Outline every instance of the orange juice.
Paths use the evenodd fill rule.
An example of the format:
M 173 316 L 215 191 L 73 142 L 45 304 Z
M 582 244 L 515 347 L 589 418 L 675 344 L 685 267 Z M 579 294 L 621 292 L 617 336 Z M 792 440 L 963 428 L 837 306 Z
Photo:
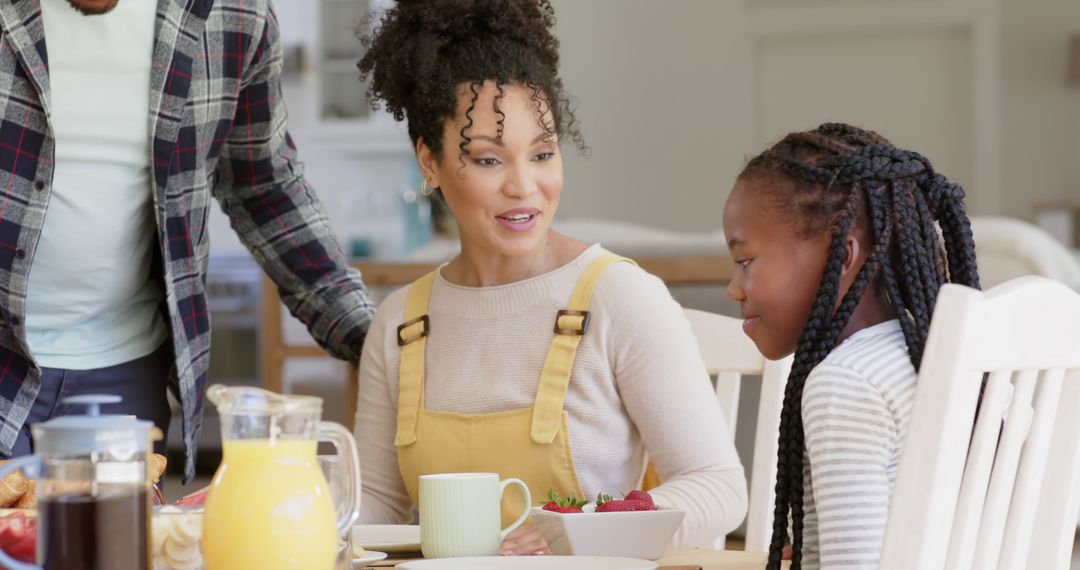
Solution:
M 328 485 L 316 461 L 316 441 L 274 440 L 233 440 L 223 442 L 223 459 L 212 481 L 205 507 L 203 537 L 205 569 L 212 570 L 333 570 L 338 543 L 334 507 L 331 502 Z

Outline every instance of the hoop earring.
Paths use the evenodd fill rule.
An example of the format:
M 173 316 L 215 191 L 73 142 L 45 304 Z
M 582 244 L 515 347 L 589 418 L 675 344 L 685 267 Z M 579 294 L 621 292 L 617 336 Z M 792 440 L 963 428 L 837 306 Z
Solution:
M 433 193 L 433 189 L 429 188 L 429 187 L 425 178 L 421 183 L 420 193 L 425 197 L 430 197 Z

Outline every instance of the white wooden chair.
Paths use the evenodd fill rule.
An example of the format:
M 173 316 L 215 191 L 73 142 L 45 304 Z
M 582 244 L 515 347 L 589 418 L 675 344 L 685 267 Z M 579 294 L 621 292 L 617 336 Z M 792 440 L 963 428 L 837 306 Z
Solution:
M 1068 569 L 1080 499 L 1080 295 L 1057 282 L 1041 277 L 1021 277 L 982 293 L 959 285 L 946 285 L 940 292 L 920 370 L 912 414 L 891 502 L 880 570 Z M 985 372 L 989 373 L 980 404 L 980 391 Z
M 771 534 L 780 414 L 786 382 L 791 367 L 792 357 L 775 362 L 765 359 L 742 330 L 742 321 L 731 317 L 685 308 L 685 313 L 697 338 L 701 354 L 710 373 L 717 376 L 716 394 L 733 437 L 735 431 L 741 380 L 742 375 L 762 375 L 762 384 L 756 429 L 754 454 L 751 475 L 745 547 L 747 551 L 767 551 Z M 724 538 L 720 537 L 714 547 L 723 548 Z

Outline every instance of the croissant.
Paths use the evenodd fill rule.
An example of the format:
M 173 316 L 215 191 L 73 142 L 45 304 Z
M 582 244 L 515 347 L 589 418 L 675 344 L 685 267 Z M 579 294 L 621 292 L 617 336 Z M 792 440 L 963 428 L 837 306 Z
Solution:
M 10 474 L 0 481 L 0 508 L 33 509 L 37 508 L 37 486 L 35 481 L 29 480 L 19 470 Z M 148 466 L 149 481 L 153 484 L 157 484 L 164 473 L 167 465 L 167 458 L 157 453 L 151 454 Z M 82 491 L 83 483 L 77 483 L 71 485 L 55 481 L 68 490 L 77 488 Z
M 23 496 L 31 485 L 31 481 L 29 481 L 21 471 L 14 471 L 0 481 L 0 508 L 10 507 Z M 0 463 L 1 464 L 6 463 L 6 461 Z
M 37 487 L 34 481 L 29 481 L 26 491 L 11 506 L 11 508 L 22 509 L 36 509 L 37 505 Z
M 155 485 L 159 482 L 165 471 L 167 466 L 167 458 L 164 456 L 153 452 L 150 457 L 148 468 L 150 482 Z

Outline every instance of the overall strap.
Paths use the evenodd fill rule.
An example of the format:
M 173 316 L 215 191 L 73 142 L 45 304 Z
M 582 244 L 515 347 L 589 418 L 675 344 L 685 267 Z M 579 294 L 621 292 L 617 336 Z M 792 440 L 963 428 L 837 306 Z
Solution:
M 399 368 L 399 397 L 395 446 L 410 445 L 416 441 L 416 424 L 419 413 L 423 406 L 424 392 L 425 357 L 426 339 L 430 331 L 430 326 L 427 312 L 435 272 L 431 272 L 410 285 L 405 306 L 404 323 L 397 328 L 397 340 L 401 350 Z
M 554 440 L 561 425 L 563 407 L 577 349 L 581 339 L 587 333 L 590 320 L 589 305 L 593 290 L 605 270 L 612 265 L 619 262 L 635 263 L 629 259 L 605 252 L 588 266 L 576 285 L 566 309 L 558 311 L 555 319 L 554 330 L 555 336 L 551 342 L 542 373 L 536 396 L 531 426 L 531 439 L 538 444 L 549 444 Z

